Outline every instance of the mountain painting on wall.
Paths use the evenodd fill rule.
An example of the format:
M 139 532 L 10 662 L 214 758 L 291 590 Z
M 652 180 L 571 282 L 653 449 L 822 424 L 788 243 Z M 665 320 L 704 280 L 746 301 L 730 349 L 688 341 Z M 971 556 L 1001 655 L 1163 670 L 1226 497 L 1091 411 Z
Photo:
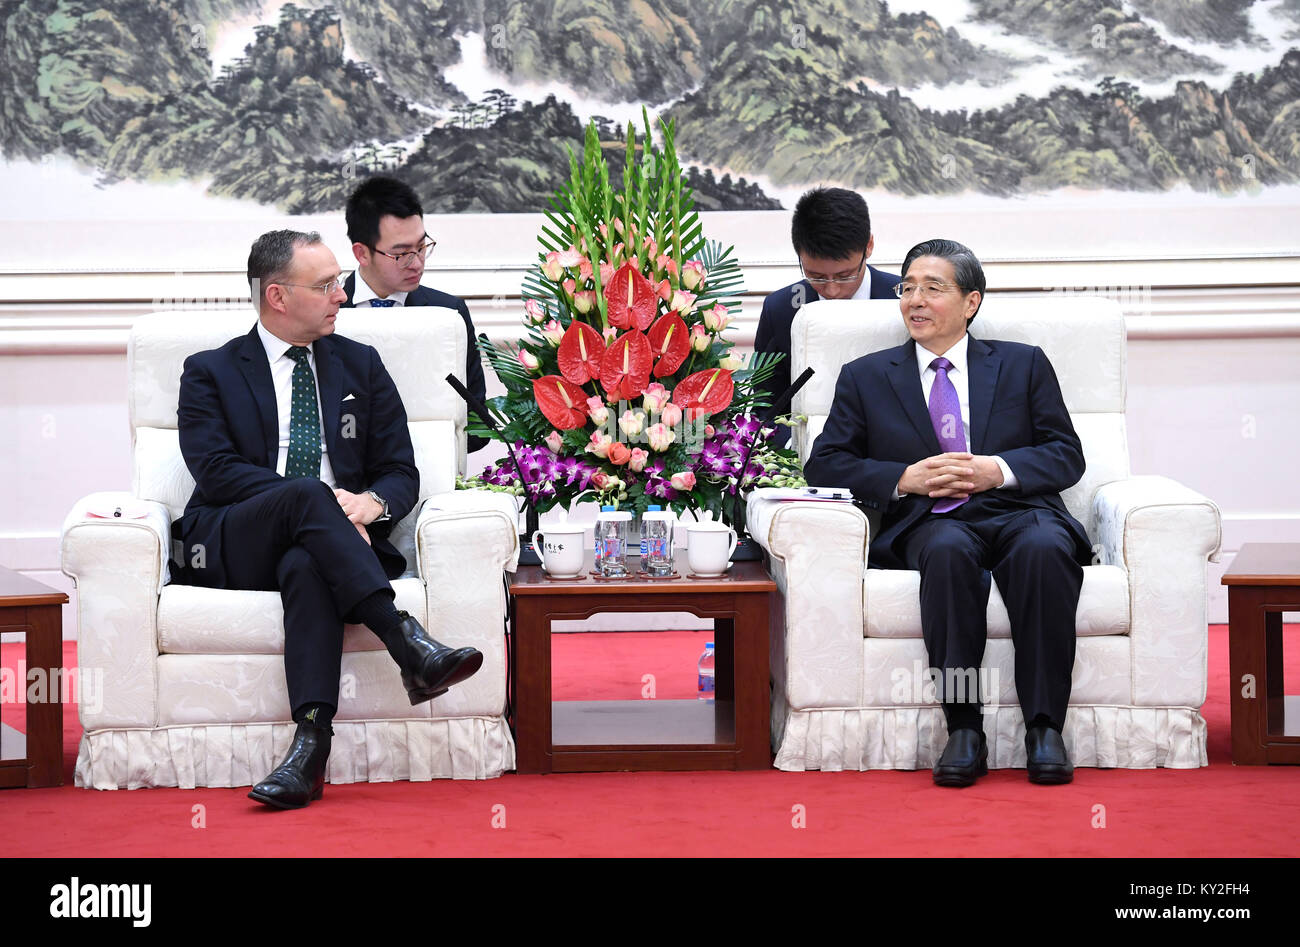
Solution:
M 568 152 L 589 119 L 597 120 L 617 175 L 625 123 L 648 110 L 677 122 L 677 141 L 701 210 L 775 209 L 809 183 L 832 182 L 878 194 L 1022 196 L 1065 188 L 1140 191 L 1194 190 L 1244 196 L 1300 181 L 1300 0 L 941 0 L 887 3 L 882 0 L 335 0 L 325 3 L 260 0 L 25 0 L 0 5 L 0 162 L 70 161 L 104 189 L 124 181 L 201 181 L 211 199 L 240 198 L 297 214 L 337 211 L 358 178 L 381 170 L 412 182 L 431 212 L 536 212 L 569 174 Z

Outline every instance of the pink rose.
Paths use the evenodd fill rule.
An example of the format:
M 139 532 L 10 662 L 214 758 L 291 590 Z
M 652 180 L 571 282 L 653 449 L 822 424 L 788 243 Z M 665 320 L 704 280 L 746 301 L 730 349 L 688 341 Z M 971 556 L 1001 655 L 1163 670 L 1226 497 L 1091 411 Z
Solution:
M 644 412 L 627 409 L 619 419 L 619 427 L 626 436 L 630 437 L 634 437 L 640 434 L 644 427 L 646 417 Z
M 585 290 L 574 293 L 574 307 L 578 313 L 584 315 L 590 312 L 595 307 L 597 302 L 595 290 Z
M 649 453 L 640 448 L 632 448 L 630 458 L 628 464 L 629 469 L 633 472 L 641 472 L 649 458 Z
M 525 301 L 524 307 L 526 312 L 527 319 L 530 324 L 539 325 L 546 321 L 548 315 L 545 309 L 537 300 L 531 299 Z
M 703 353 L 707 351 L 712 343 L 712 339 L 704 326 L 698 324 L 693 326 L 690 335 L 691 346 L 697 352 Z
M 628 462 L 631 456 L 631 451 L 624 443 L 616 442 L 609 446 L 607 455 L 610 462 L 616 466 L 620 466 Z
M 605 472 L 601 471 L 593 475 L 591 481 L 593 486 L 602 491 L 605 490 L 610 478 Z
M 525 349 L 520 349 L 517 356 L 518 360 L 525 369 L 530 372 L 537 371 L 540 366 L 540 361 L 532 353 Z
M 608 456 L 613 440 L 610 436 L 597 431 L 592 433 L 589 443 L 586 447 L 586 451 L 594 454 L 599 457 L 604 458 Z
M 546 446 L 554 453 L 558 454 L 563 446 L 562 436 L 559 431 L 553 430 L 550 434 L 546 436 L 545 441 Z
M 652 450 L 661 452 L 665 450 L 673 443 L 676 438 L 675 434 L 668 426 L 661 422 L 650 426 L 645 432 Z
M 647 386 L 644 393 L 643 407 L 647 413 L 654 414 L 658 413 L 667 402 L 670 396 L 666 388 L 661 384 L 656 382 Z
M 732 320 L 727 308 L 719 304 L 702 313 L 705 327 L 712 332 L 720 332 L 726 329 Z
M 704 286 L 707 275 L 702 260 L 693 260 L 683 264 L 681 278 L 682 285 L 688 290 L 693 291 Z
M 674 293 L 669 304 L 669 309 L 680 313 L 683 317 L 687 316 L 694 308 L 694 304 L 697 297 L 693 293 L 679 291 Z
M 693 489 L 696 483 L 696 477 L 694 473 L 690 471 L 682 471 L 672 475 L 670 479 L 671 486 L 675 489 L 683 491 L 689 491 Z
M 563 267 L 559 260 L 559 254 L 555 252 L 551 252 L 546 254 L 544 263 L 542 265 L 542 270 L 545 276 L 552 281 L 558 281 L 563 274 Z
M 599 426 L 605 424 L 609 416 L 609 411 L 601 397 L 595 396 L 587 398 L 588 413 L 593 423 Z
M 663 406 L 660 417 L 661 422 L 671 428 L 675 427 L 679 424 L 682 418 L 682 411 L 680 407 L 673 403 L 669 402 Z
M 564 329 L 557 320 L 552 319 L 541 329 L 541 333 L 548 343 L 555 347 L 559 347 L 564 335 Z

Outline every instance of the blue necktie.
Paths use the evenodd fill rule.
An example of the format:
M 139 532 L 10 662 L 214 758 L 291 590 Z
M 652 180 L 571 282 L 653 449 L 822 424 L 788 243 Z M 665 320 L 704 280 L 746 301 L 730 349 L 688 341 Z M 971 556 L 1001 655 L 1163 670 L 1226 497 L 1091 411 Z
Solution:
M 371 308 L 380 307 L 385 308 L 394 306 L 397 304 L 396 300 L 384 299 L 373 299 L 371 302 Z

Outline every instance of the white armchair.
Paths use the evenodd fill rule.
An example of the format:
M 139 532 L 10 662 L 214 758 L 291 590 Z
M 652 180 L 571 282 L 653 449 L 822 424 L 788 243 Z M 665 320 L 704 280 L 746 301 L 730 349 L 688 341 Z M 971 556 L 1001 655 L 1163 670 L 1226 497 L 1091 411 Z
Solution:
M 1094 563 L 1084 569 L 1071 697 L 1063 737 L 1076 766 L 1190 768 L 1206 765 L 1206 724 L 1200 713 L 1207 682 L 1207 560 L 1219 550 L 1221 521 L 1214 502 L 1167 478 L 1130 475 L 1125 425 L 1126 324 L 1116 303 L 1098 298 L 1008 298 L 989 296 L 971 328 L 974 336 L 1038 344 L 1053 362 L 1087 461 L 1086 474 L 1062 498 L 1094 542 Z M 778 769 L 910 769 L 932 767 L 947 740 L 943 712 L 925 686 L 929 664 L 920 625 L 919 572 L 865 568 L 873 522 L 853 505 L 775 501 L 752 496 L 747 509 L 748 530 L 768 553 L 784 600 L 784 635 L 773 635 L 771 658 L 773 681 L 772 731 Z M 888 301 L 812 303 L 799 311 L 792 328 L 792 375 L 811 365 L 818 372 L 796 398 L 792 411 L 808 418 L 795 432 L 795 444 L 804 460 L 826 421 L 840 368 L 860 355 L 901 344 L 908 337 L 896 303 Z M 987 611 L 988 640 L 980 682 L 996 683 L 984 720 L 991 767 L 1025 766 L 1024 724 L 1015 691 L 1013 653 L 1007 612 L 994 582 Z
M 154 786 L 245 786 L 267 775 L 283 757 L 293 736 L 283 666 L 283 612 L 277 592 L 215 590 L 166 584 L 171 521 L 181 514 L 194 486 L 178 444 L 176 410 L 182 362 L 192 352 L 213 348 L 250 330 L 253 312 L 167 312 L 140 318 L 131 332 L 128 355 L 129 414 L 134 446 L 133 488 L 130 494 L 97 493 L 80 500 L 63 527 L 62 568 L 78 583 L 78 660 L 83 671 L 103 674 L 103 700 L 79 707 L 83 731 L 76 767 L 76 785 L 103 789 Z M 413 614 L 435 638 L 454 647 L 472 645 L 484 653 L 484 665 L 474 677 L 432 701 L 411 707 L 398 669 L 377 637 L 361 625 L 346 627 L 339 702 L 327 779 L 334 783 L 495 777 L 514 766 L 514 743 L 504 717 L 506 679 L 504 570 L 514 568 L 518 553 L 515 504 L 507 497 L 480 491 L 454 492 L 455 475 L 464 465 L 465 407 L 444 379 L 450 371 L 464 378 L 465 338 L 462 318 L 451 310 L 416 308 L 395 311 L 343 310 L 336 331 L 378 349 L 404 400 L 420 478 L 420 503 L 395 529 L 391 541 L 407 557 L 408 573 L 393 582 L 397 607 Z M 121 505 L 127 517 L 103 520 L 87 514 Z

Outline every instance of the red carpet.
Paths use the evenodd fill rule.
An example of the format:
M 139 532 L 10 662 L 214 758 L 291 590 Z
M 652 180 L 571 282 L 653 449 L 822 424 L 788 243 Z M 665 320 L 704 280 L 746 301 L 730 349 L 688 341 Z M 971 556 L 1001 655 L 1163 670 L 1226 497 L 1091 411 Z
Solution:
M 27 856 L 720 856 L 1295 856 L 1300 848 L 1300 767 L 1234 767 L 1229 760 L 1226 628 L 1210 627 L 1210 690 L 1203 712 L 1208 722 L 1210 766 L 1196 771 L 1078 769 L 1074 783 L 1064 787 L 1031 787 L 1020 770 L 994 772 L 970 790 L 937 789 L 926 772 L 812 773 L 632 773 L 505 777 L 483 782 L 444 781 L 327 787 L 324 800 L 298 812 L 272 812 L 246 799 L 245 790 L 156 790 L 96 792 L 71 787 L 79 727 L 72 707 L 65 714 L 66 785 L 57 789 L 0 791 L 0 831 L 6 856 Z M 694 692 L 694 661 L 709 633 L 668 632 L 637 634 L 577 634 L 556 636 L 556 694 L 561 697 L 640 697 L 644 674 L 654 674 L 658 699 L 686 696 Z M 1292 692 L 1300 688 L 1300 628 L 1288 627 L 1287 672 Z M 2 659 L 12 669 L 19 646 L 4 645 Z M 493 829 L 494 807 L 504 806 L 506 825 Z M 793 828 L 795 807 L 803 807 L 807 828 Z M 1105 828 L 1093 828 L 1096 806 L 1104 806 Z M 76 659 L 71 644 L 64 646 L 69 665 Z

